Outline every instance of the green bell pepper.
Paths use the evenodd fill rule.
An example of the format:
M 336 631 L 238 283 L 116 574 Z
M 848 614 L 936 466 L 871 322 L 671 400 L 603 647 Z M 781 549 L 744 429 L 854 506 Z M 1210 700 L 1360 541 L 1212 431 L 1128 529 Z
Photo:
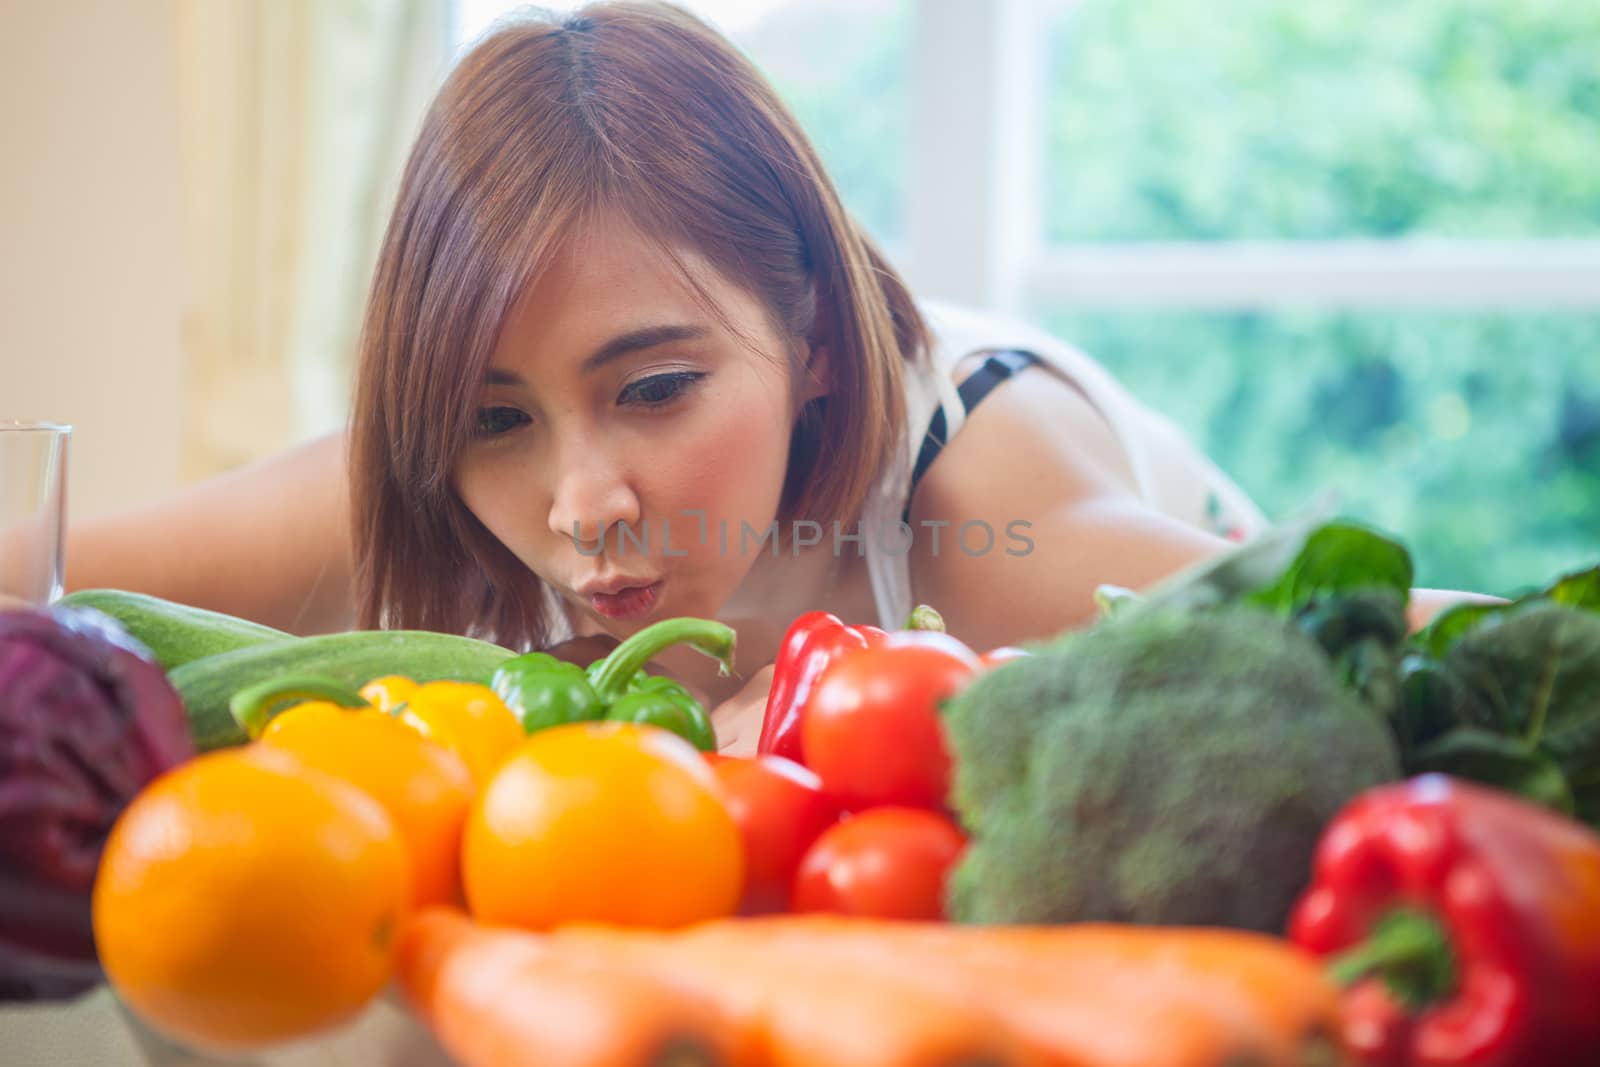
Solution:
M 526 733 L 561 724 L 599 719 L 603 716 L 605 709 L 582 668 L 542 652 L 533 652 L 509 660 L 495 670 L 489 686 L 516 715 Z
M 565 723 L 606 719 L 643 723 L 665 728 L 684 737 L 702 751 L 715 750 L 715 734 L 705 708 L 683 686 L 669 678 L 648 676 L 641 668 L 653 657 L 671 645 L 686 643 L 719 661 L 722 676 L 730 673 L 735 641 L 734 630 L 714 620 L 680 617 L 660 621 L 627 638 L 602 659 L 584 669 L 540 651 L 510 659 L 496 670 L 489 685 L 512 710 L 528 733 Z
M 702 751 L 714 751 L 716 747 L 715 735 L 708 715 L 701 703 L 680 684 L 671 678 L 646 676 L 638 686 L 620 696 L 607 710 L 605 717 L 610 720 L 643 723 L 661 727 L 683 736 Z

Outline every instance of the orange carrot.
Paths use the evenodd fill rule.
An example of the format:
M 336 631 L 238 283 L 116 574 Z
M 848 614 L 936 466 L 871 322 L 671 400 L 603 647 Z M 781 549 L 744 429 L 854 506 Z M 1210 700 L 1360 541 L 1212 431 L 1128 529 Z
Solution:
M 410 917 L 399 933 L 397 978 L 414 1010 L 428 1023 L 443 1047 L 465 1067 L 524 1067 L 529 1064 L 582 1067 L 764 1067 L 764 1055 L 744 1031 L 728 1026 L 712 1005 L 673 982 L 569 952 L 553 950 L 545 936 L 482 926 L 454 909 L 429 908 Z
M 1246 1061 L 1268 1067 L 1341 1062 L 1337 1039 L 1337 995 L 1308 956 L 1279 940 L 1239 931 L 1096 925 L 1036 927 L 968 927 L 929 923 L 887 923 L 816 916 L 774 918 L 707 925 L 690 936 L 701 938 L 750 938 L 781 952 L 788 943 L 805 944 L 811 953 L 864 976 L 915 973 L 940 983 L 947 994 L 987 1004 L 1026 1042 L 1056 1059 L 1106 1067 L 1206 1067 Z
M 1153 982 L 1172 1002 L 1193 1004 L 1225 1039 L 1227 1055 L 1265 1064 L 1340 1063 L 1346 1058 L 1338 1040 L 1340 1003 L 1337 990 L 1311 955 L 1282 940 L 1253 932 L 1215 928 L 1169 928 L 1103 924 L 1079 924 L 1070 926 L 969 928 L 968 936 L 1015 948 L 1037 960 L 1029 969 L 1043 974 L 1060 967 L 1062 957 L 1078 959 L 1074 973 L 1085 986 L 1101 985 L 1120 960 L 1123 977 L 1140 986 Z
M 979 927 L 806 916 L 721 920 L 670 933 L 586 925 L 537 934 L 481 928 L 459 914 L 435 911 L 411 922 L 401 941 L 401 975 L 408 994 L 447 1048 L 468 1067 L 504 1067 L 524 1063 L 588 1065 L 765 1064 L 781 1067 L 1185 1067 L 1337 1065 L 1346 1061 L 1337 1042 L 1337 996 L 1308 956 L 1278 939 L 1237 931 L 1100 925 Z
M 717 1003 L 727 1017 L 766 1030 L 774 1067 L 1081 1067 L 1076 1061 L 1040 1054 L 1020 1039 L 998 1014 L 984 1004 L 952 995 L 942 979 L 846 966 L 795 937 L 775 942 L 733 920 L 706 924 L 680 932 L 655 934 L 589 925 L 558 928 L 549 936 L 566 951 L 659 976 L 672 975 Z

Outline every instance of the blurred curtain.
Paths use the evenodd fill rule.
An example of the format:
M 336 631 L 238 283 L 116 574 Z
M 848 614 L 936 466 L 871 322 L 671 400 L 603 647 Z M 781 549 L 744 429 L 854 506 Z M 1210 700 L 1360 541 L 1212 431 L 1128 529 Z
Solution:
M 177 0 L 186 272 L 184 330 L 184 478 L 189 481 L 223 471 L 345 423 L 356 341 L 373 262 L 407 150 L 450 57 L 450 0 Z

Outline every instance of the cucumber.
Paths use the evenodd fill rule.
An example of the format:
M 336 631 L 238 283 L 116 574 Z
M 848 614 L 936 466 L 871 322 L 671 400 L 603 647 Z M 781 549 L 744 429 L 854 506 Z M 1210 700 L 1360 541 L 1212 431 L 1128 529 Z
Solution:
M 97 610 L 113 618 L 136 639 L 147 647 L 162 667 L 169 671 L 186 663 L 218 654 L 271 642 L 291 639 L 293 635 L 236 617 L 144 594 L 114 589 L 87 589 L 67 594 L 57 602 L 64 605 Z
M 487 684 L 496 668 L 515 654 L 497 645 L 467 637 L 424 631 L 352 631 L 259 644 L 191 661 L 169 672 L 169 678 L 186 705 L 197 750 L 204 752 L 249 740 L 229 711 L 229 701 L 238 689 L 285 675 L 314 675 L 356 690 L 374 678 L 398 673 L 419 682 L 450 680 Z

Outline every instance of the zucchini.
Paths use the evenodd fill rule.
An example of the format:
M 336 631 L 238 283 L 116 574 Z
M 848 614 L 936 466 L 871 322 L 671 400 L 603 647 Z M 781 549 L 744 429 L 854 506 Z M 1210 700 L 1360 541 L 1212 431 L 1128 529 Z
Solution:
M 197 749 L 202 752 L 246 742 L 247 736 L 232 716 L 228 704 L 234 694 L 247 686 L 286 675 L 314 675 L 356 690 L 377 677 L 398 673 L 419 682 L 450 680 L 487 684 L 496 668 L 515 654 L 503 647 L 468 637 L 423 631 L 350 631 L 254 645 L 188 662 L 169 672 L 169 679 L 184 701 Z
M 144 594 L 114 589 L 87 589 L 67 594 L 58 601 L 63 605 L 97 610 L 113 618 L 131 635 L 148 648 L 162 668 L 169 671 L 186 663 L 234 650 L 293 638 L 291 634 L 236 617 Z

